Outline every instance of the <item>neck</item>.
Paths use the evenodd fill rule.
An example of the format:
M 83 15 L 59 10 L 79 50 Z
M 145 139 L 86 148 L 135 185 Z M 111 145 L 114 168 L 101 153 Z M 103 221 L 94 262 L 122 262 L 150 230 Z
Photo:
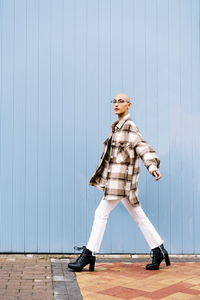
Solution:
M 121 114 L 118 114 L 118 121 L 119 121 L 129 113 L 127 112 L 125 112 Z

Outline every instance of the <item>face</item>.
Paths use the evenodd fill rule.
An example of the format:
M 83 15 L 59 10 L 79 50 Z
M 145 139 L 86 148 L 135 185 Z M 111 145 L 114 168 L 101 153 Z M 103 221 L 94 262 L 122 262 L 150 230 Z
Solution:
M 120 115 L 126 115 L 128 112 L 128 110 L 132 104 L 131 104 L 129 96 L 125 94 L 119 94 L 115 96 L 113 100 L 114 100 L 113 106 L 113 110 L 115 114 Z

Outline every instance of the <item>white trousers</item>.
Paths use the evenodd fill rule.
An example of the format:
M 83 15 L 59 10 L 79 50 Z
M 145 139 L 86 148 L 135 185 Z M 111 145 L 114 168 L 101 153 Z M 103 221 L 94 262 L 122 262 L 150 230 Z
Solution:
M 126 198 L 123 198 L 119 200 L 105 200 L 102 198 L 95 212 L 93 225 L 88 242 L 86 247 L 94 253 L 92 254 L 98 253 L 100 248 L 103 237 L 105 231 L 108 218 L 111 211 L 115 208 L 117 204 L 121 201 L 133 219 L 139 227 L 143 234 L 151 250 L 152 249 L 161 245 L 163 241 L 154 227 L 144 212 L 141 206 L 134 207 L 130 204 Z

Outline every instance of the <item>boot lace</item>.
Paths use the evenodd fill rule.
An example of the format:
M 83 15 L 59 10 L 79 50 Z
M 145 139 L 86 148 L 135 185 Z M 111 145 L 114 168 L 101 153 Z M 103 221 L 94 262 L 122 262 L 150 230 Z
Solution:
M 155 263 L 156 259 L 156 255 L 154 251 L 152 249 L 150 252 L 150 255 L 152 263 Z
M 82 260 L 83 255 L 84 257 L 84 252 L 83 250 L 81 254 L 80 254 L 76 260 L 77 263 L 81 258 Z M 86 246 L 79 247 L 77 246 L 72 247 L 76 250 L 81 250 L 86 248 Z
M 79 247 L 77 246 L 72 247 L 76 250 L 81 250 L 86 249 L 86 246 Z M 96 256 L 96 252 L 94 251 L 92 251 L 92 255 L 95 256 Z M 83 255 L 83 252 L 80 254 Z M 79 256 L 78 261 L 80 258 Z
M 85 246 L 79 247 L 77 246 L 72 247 L 76 250 L 81 250 L 87 247 Z
M 151 250 L 150 252 L 150 256 L 152 260 L 152 263 L 156 263 L 158 258 L 162 258 L 160 257 L 164 258 L 165 256 L 163 251 L 161 247 L 160 246 L 158 251 L 155 251 Z

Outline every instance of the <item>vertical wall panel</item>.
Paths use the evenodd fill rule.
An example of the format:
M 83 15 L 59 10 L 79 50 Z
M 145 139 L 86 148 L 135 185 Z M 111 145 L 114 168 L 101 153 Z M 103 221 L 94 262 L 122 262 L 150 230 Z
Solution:
M 38 85 L 39 87 L 38 72 L 39 68 L 38 63 L 38 37 L 39 39 L 38 30 L 39 30 L 38 25 L 38 1 L 32 1 L 27 1 L 26 30 L 26 105 L 26 154 L 26 170 L 25 168 L 26 175 L 25 198 L 25 236 L 25 245 L 24 252 L 38 251 L 38 177 L 38 128 Z
M 191 139 L 191 160 L 192 162 L 190 168 L 192 175 L 191 179 L 192 181 L 192 190 L 191 194 L 193 198 L 193 217 L 194 227 L 193 250 L 196 254 L 200 252 L 200 240 L 195 237 L 198 235 L 198 229 L 200 225 L 200 220 L 199 216 L 200 212 L 200 204 L 199 200 L 200 186 L 199 180 L 200 176 L 200 169 L 198 166 L 197 160 L 199 156 L 200 142 L 200 137 L 198 133 L 199 129 L 199 121 L 200 107 L 198 97 L 200 93 L 200 87 L 199 83 L 200 73 L 200 62 L 199 47 L 200 43 L 199 26 L 200 22 L 199 9 L 199 1 L 193 0 L 191 4 L 191 58 L 191 93 L 190 98 L 192 103 L 191 108 L 190 127 L 190 131 L 189 135 Z
M 63 205 L 62 218 L 63 222 L 62 227 L 62 248 L 60 252 L 66 251 L 71 253 L 73 250 L 72 248 L 75 243 L 75 230 L 74 232 L 75 224 L 75 190 L 76 186 L 75 169 L 75 136 L 75 84 L 76 80 L 75 63 L 75 38 L 74 40 L 75 32 L 75 9 L 76 5 L 75 1 L 63 1 L 63 31 L 62 70 L 63 77 L 62 81 L 63 105 L 62 117 L 63 121 L 63 131 L 62 135 L 63 143 L 63 178 L 60 178 L 63 186 Z
M 199 52 L 199 15 L 200 9 L 198 0 L 133 0 L 77 0 L 73 1 L 57 0 L 18 0 L 0 0 L 0 36 L 1 42 L 0 81 L 0 252 L 29 252 L 72 253 L 74 245 L 85 245 L 89 237 L 94 217 L 95 210 L 103 195 L 102 191 L 88 185 L 89 180 L 95 170 L 103 148 L 103 142 L 111 130 L 111 123 L 116 119 L 110 101 L 118 92 L 127 92 L 134 102 L 129 112 L 145 138 L 160 155 L 162 179 L 158 182 L 149 174 L 141 161 L 141 173 L 139 179 L 139 193 L 143 208 L 159 232 L 171 253 L 200 253 L 200 241 L 198 235 L 200 207 L 199 202 L 200 191 L 199 152 L 200 142 L 198 130 L 200 125 L 199 84 L 200 73 Z M 100 252 L 113 253 L 149 253 L 149 248 L 140 231 L 121 203 L 110 214 Z
M 38 220 L 38 252 L 50 252 L 50 223 L 54 220 L 50 220 L 51 184 L 51 134 L 51 67 L 52 23 L 51 0 L 47 5 L 46 1 L 39 1 L 38 16 L 38 23 L 39 21 L 38 30 L 39 34 L 38 43 L 38 66 L 39 64 L 38 77 L 39 84 L 38 91 L 38 146 Z
M 1 109 L 0 113 L 1 117 L 1 144 L 1 149 L 0 153 L 1 157 L 1 168 L 0 172 L 1 186 L 0 192 L 1 198 L 1 224 L 0 228 L 1 236 L 1 251 L 7 252 L 12 251 L 12 235 L 13 213 L 13 152 L 14 148 L 13 145 L 14 141 L 13 137 L 14 111 L 13 109 L 14 89 L 13 83 L 14 79 L 14 25 L 15 17 L 14 19 L 15 9 L 12 1 L 1 1 L 1 40 Z
M 79 241 L 80 244 L 84 244 L 86 237 L 86 231 L 87 225 L 86 220 L 87 216 L 86 209 L 86 191 L 87 187 L 86 174 L 86 120 L 87 116 L 86 105 L 86 39 L 86 12 L 87 6 L 86 2 L 76 1 L 75 8 L 75 54 L 75 95 L 74 99 L 75 103 L 75 118 L 74 122 L 75 138 L 75 179 L 75 199 L 74 197 L 75 205 L 75 229 L 74 236 L 75 242 Z M 96 4 L 93 10 L 96 11 Z
M 181 59 L 180 73 L 181 83 L 181 108 L 180 106 L 181 121 L 182 125 L 180 130 L 180 134 L 182 141 L 186 135 L 190 138 L 191 127 L 190 129 L 191 123 L 187 124 L 188 117 L 191 116 L 191 111 L 192 101 L 187 101 L 190 97 L 191 91 L 191 29 L 191 2 L 189 7 L 187 1 L 183 0 L 181 4 L 181 11 L 180 21 L 181 31 L 180 35 Z M 189 188 L 183 191 L 182 189 L 182 210 L 181 208 L 182 216 L 182 230 L 184 234 L 182 236 L 182 249 L 183 253 L 191 253 L 194 247 L 193 242 L 194 237 L 193 234 L 193 213 L 194 215 L 193 207 L 192 178 L 187 176 L 188 172 L 190 168 L 191 146 L 185 146 L 181 152 L 182 164 L 181 173 L 181 177 L 182 187 L 187 186 L 188 184 Z M 188 36 L 186 41 L 185 36 Z
M 25 207 L 25 199 L 26 177 L 25 171 L 26 157 L 25 145 L 26 125 L 26 116 L 25 112 L 26 102 L 26 88 L 27 90 L 26 81 L 26 1 L 21 1 L 19 5 L 15 5 L 14 40 L 14 77 L 14 105 L 13 110 L 14 108 L 13 141 L 13 197 L 12 240 L 12 250 L 18 252 L 19 252 L 23 244 L 23 250 L 24 248 L 24 223 L 25 215 L 24 211 Z
M 168 176 L 170 180 L 169 191 L 170 189 L 170 201 L 171 211 L 169 216 L 170 220 L 171 233 L 170 237 L 170 241 L 171 251 L 174 253 L 180 253 L 182 248 L 182 225 L 181 221 L 182 215 L 180 204 L 182 200 L 182 195 L 181 176 L 180 178 L 181 170 L 181 162 L 180 149 L 178 145 L 179 138 L 179 132 L 177 132 L 176 128 L 181 128 L 181 125 L 178 113 L 177 112 L 180 105 L 180 63 L 181 65 L 180 56 L 180 34 L 181 30 L 180 25 L 180 1 L 169 1 L 169 69 L 169 93 L 170 107 L 169 105 L 170 113 L 169 127 L 170 141 L 169 147 L 170 163 L 170 168 Z
M 63 152 L 62 141 L 63 135 L 62 131 L 63 125 L 63 117 L 62 113 L 63 107 L 63 102 L 62 87 L 63 83 L 62 78 L 62 53 L 63 25 L 63 0 L 57 1 L 52 1 L 51 6 L 52 17 L 51 18 L 51 118 L 51 126 L 50 124 L 51 132 L 51 159 L 51 166 L 50 201 L 51 199 L 50 208 L 50 220 L 55 220 L 50 222 L 50 252 L 59 252 L 62 247 L 62 229 L 63 194 L 62 181 L 61 179 L 63 175 L 62 167 L 63 165 Z

